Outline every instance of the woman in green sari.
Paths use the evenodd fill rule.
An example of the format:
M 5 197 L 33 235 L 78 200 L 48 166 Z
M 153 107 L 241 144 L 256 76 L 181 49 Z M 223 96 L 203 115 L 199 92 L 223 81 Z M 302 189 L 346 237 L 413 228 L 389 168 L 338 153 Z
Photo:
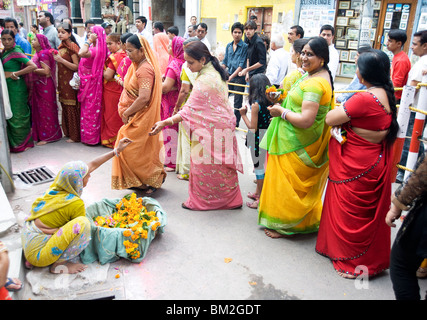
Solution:
M 31 60 L 27 58 L 20 46 L 16 45 L 14 35 L 12 31 L 6 29 L 1 32 L 1 40 L 4 47 L 1 57 L 6 79 L 10 103 L 12 109 L 13 117 L 7 120 L 7 130 L 9 143 L 11 152 L 21 152 L 34 146 L 31 129 L 31 118 L 30 109 L 28 103 L 28 91 L 25 79 L 21 76 L 33 72 L 37 67 Z

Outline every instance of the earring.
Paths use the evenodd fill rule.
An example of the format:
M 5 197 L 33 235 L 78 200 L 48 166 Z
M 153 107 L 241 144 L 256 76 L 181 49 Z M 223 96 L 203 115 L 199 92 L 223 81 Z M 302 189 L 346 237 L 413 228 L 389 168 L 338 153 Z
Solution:
M 324 66 L 324 62 L 322 60 L 321 65 L 322 68 Z

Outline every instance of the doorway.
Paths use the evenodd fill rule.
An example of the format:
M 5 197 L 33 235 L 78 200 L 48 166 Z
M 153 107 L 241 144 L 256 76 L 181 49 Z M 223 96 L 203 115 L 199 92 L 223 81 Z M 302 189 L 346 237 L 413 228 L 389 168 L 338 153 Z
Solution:
M 258 34 L 265 34 L 270 38 L 271 34 L 272 20 L 273 7 L 255 7 L 251 8 L 248 8 L 248 12 L 247 21 L 249 21 L 251 16 L 256 16 L 257 30 Z

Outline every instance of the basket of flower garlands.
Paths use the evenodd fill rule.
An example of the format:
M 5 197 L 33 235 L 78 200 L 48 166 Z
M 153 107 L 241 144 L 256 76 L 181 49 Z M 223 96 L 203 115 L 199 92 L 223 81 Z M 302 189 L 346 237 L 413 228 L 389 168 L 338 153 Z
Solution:
M 152 241 L 159 233 L 163 233 L 167 222 L 166 215 L 158 202 L 154 199 L 147 197 L 138 198 L 134 192 L 119 199 L 104 199 L 91 205 L 86 208 L 86 215 L 89 219 L 91 223 L 91 240 L 87 248 L 81 253 L 80 257 L 83 263 L 88 264 L 98 260 L 101 264 L 110 263 L 122 258 L 128 259 L 133 262 L 141 262 L 145 256 L 149 246 Z

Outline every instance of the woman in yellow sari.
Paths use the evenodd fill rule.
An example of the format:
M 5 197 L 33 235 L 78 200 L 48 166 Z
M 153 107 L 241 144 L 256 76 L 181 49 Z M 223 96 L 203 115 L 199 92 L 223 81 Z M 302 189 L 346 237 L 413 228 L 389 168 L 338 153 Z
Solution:
M 119 102 L 118 111 L 124 123 L 118 133 L 116 143 L 125 136 L 130 138 L 133 142 L 120 156 L 113 159 L 112 170 L 112 189 L 138 188 L 145 189 L 149 195 L 162 185 L 166 176 L 163 163 L 164 159 L 163 136 L 148 136 L 152 125 L 160 120 L 160 109 L 162 93 L 162 78 L 156 57 L 146 39 L 139 35 L 133 35 L 126 40 L 126 51 L 132 63 L 127 72 L 124 81 L 124 87 Z
M 274 238 L 283 237 L 299 233 L 309 233 L 318 231 L 322 209 L 321 198 L 328 174 L 328 143 L 330 135 L 329 128 L 324 122 L 326 114 L 330 110 L 332 97 L 332 78 L 327 65 L 329 61 L 329 54 L 327 42 L 322 38 L 316 37 L 311 39 L 304 47 L 301 54 L 303 61 L 302 67 L 307 73 L 297 80 L 291 89 L 282 105 L 276 104 L 268 109 L 274 118 L 261 142 L 260 147 L 268 150 L 268 159 L 263 189 L 260 198 L 258 223 L 266 227 L 265 232 L 267 236 Z

